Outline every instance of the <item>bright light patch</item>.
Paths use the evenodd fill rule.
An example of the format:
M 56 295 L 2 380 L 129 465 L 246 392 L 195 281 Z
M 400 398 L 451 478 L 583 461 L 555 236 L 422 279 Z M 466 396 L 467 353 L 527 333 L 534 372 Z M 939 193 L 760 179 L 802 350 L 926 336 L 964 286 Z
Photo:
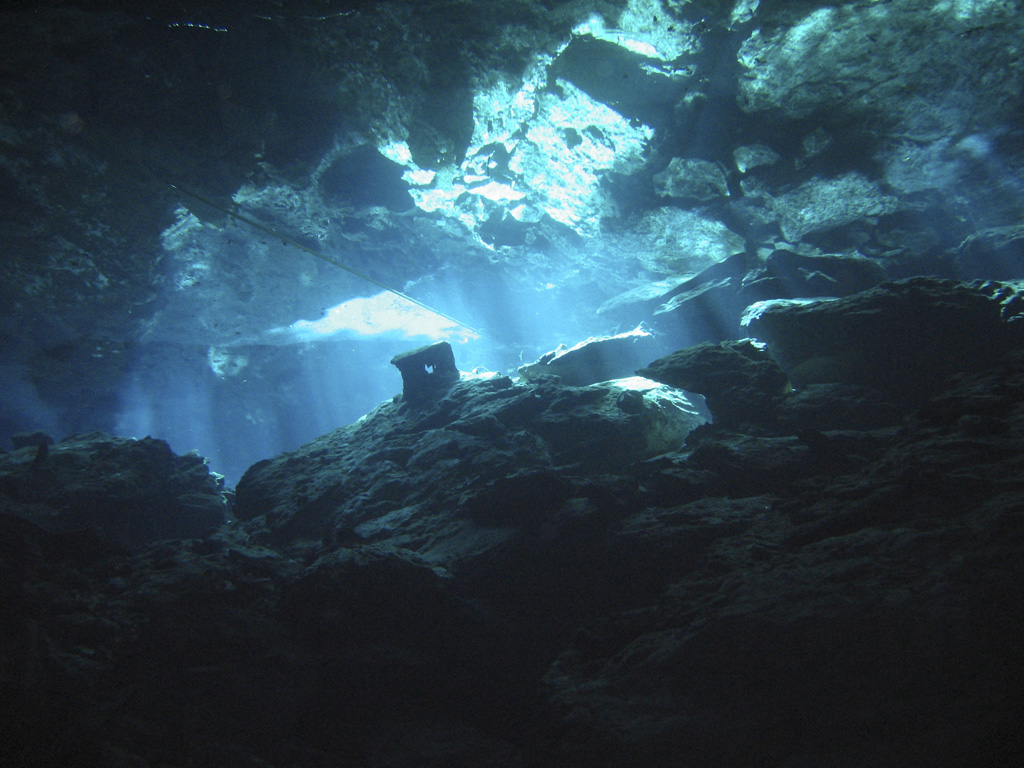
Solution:
M 436 172 L 432 170 L 416 169 L 408 170 L 403 173 L 403 179 L 409 183 L 414 185 L 423 186 L 427 185 L 433 182 L 436 176 Z
M 595 13 L 590 16 L 588 20 L 578 25 L 573 29 L 573 33 L 579 35 L 591 35 L 595 37 L 599 37 L 604 33 L 605 25 L 601 16 Z
M 955 17 L 960 20 L 967 20 L 987 12 L 991 9 L 997 12 L 1012 7 L 1001 0 L 942 0 L 935 4 L 932 10 L 937 13 L 947 13 L 952 12 Z
M 644 377 L 638 376 L 633 376 L 614 380 L 614 384 L 618 387 L 625 390 L 645 392 L 664 387 L 660 383 Z
M 229 349 L 222 347 L 211 346 L 208 350 L 207 358 L 210 369 L 221 379 L 236 376 L 248 365 L 249 359 L 245 354 L 237 353 Z
M 404 141 L 380 146 L 381 154 L 406 167 L 405 178 L 416 206 L 422 211 L 441 214 L 475 232 L 498 211 L 520 220 L 545 214 L 585 235 L 597 235 L 609 207 L 599 181 L 608 171 L 628 175 L 646 163 L 645 149 L 654 132 L 648 126 L 632 124 L 610 107 L 595 100 L 569 82 L 558 79 L 558 92 L 548 87 L 555 54 L 539 55 L 520 79 L 500 79 L 474 95 L 474 131 L 462 163 L 436 169 L 436 173 L 417 168 Z M 628 23 L 608 31 L 597 14 L 575 32 L 592 34 L 650 57 L 673 62 L 690 44 L 690 36 L 679 31 L 659 0 L 629 0 Z M 651 74 L 667 76 L 656 67 Z
M 647 42 L 634 39 L 624 35 L 619 35 L 614 37 L 613 42 L 621 47 L 644 56 L 651 58 L 662 58 L 661 54 L 655 46 Z
M 692 49 L 692 35 L 687 31 L 686 26 L 667 12 L 662 0 L 629 0 L 618 19 L 618 28 L 608 28 L 599 14 L 595 14 L 572 30 L 578 35 L 588 35 L 609 42 L 646 57 L 659 59 L 666 62 L 673 61 L 683 54 Z
M 752 19 L 758 8 L 760 0 L 737 0 L 730 17 L 730 26 L 745 23 Z
M 816 44 L 831 42 L 830 34 L 836 25 L 836 9 L 831 7 L 823 7 L 811 13 L 802 21 L 791 28 L 785 35 L 786 45 L 795 57 L 801 55 L 806 49 Z
M 412 161 L 411 151 L 406 142 L 402 141 L 398 141 L 379 147 L 381 154 L 396 163 L 402 165 L 409 165 Z
M 441 211 L 449 215 L 455 215 L 453 208 L 453 201 L 466 190 L 461 184 L 453 188 L 414 190 L 414 196 L 417 206 L 422 210 L 429 213 Z
M 503 202 L 518 201 L 525 197 L 525 194 L 514 189 L 508 185 L 492 181 L 482 186 L 473 188 L 472 187 L 471 192 L 496 202 Z
M 330 308 L 320 320 L 299 320 L 284 328 L 274 329 L 270 333 L 288 335 L 296 341 L 312 341 L 324 339 L 345 332 L 366 336 L 375 336 L 385 334 L 396 334 L 406 338 L 421 336 L 434 341 L 443 340 L 454 340 L 465 342 L 479 336 L 455 322 L 393 293 L 382 292 L 374 296 L 355 298 Z

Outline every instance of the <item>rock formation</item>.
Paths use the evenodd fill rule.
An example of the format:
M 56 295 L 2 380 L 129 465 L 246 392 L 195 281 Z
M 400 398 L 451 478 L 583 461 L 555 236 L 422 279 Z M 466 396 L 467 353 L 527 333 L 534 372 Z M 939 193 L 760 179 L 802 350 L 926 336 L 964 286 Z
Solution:
M 1024 360 L 1022 356 L 1024 21 L 1020 0 L 373 0 L 7 1 L 0 9 L 0 766 L 225 767 L 817 768 L 1023 765 Z
M 575 387 L 548 377 L 514 382 L 504 376 L 467 375 L 414 407 L 398 397 L 352 425 L 250 468 L 236 490 L 229 520 L 210 530 L 232 497 L 197 457 L 172 457 L 164 443 L 85 436 L 55 443 L 39 467 L 31 444 L 0 458 L 3 695 L 1 747 L 4 765 L 162 765 L 479 766 L 1011 765 L 1020 759 L 1024 559 L 1024 355 L 1019 344 L 995 359 L 956 344 L 960 308 L 1011 296 L 1007 287 L 912 283 L 882 287 L 851 297 L 850 308 L 883 300 L 900 313 L 928 317 L 939 359 L 929 395 L 910 402 L 892 391 L 839 382 L 791 386 L 767 352 L 746 341 L 681 350 L 644 369 L 667 385 L 627 379 Z M 865 314 L 822 302 L 801 307 L 801 327 L 825 324 L 857 350 Z M 704 425 L 673 384 L 703 393 L 716 422 Z M 954 323 L 933 322 L 947 308 Z

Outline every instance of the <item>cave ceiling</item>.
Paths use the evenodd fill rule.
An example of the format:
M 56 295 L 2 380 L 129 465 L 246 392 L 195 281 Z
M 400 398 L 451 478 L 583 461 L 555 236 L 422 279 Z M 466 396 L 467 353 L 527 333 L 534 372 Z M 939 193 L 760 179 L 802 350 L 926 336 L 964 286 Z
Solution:
M 597 333 L 627 330 L 646 320 L 651 300 L 737 253 L 755 270 L 773 250 L 874 260 L 894 279 L 922 273 L 963 278 L 996 277 L 956 259 L 964 240 L 1021 226 L 1024 149 L 1020 2 L 1006 0 L 890 0 L 882 2 L 613 0 L 526 0 L 389 2 L 258 2 L 241 4 L 145 2 L 14 3 L 0 14 L 0 218 L 3 366 L 23 372 L 43 394 L 75 390 L 90 396 L 125 373 L 136 350 L 171 344 L 223 376 L 255 359 L 253 350 L 310 343 L 320 332 L 490 341 L 503 350 L 494 365 Z M 380 307 L 403 303 L 399 293 L 440 312 L 425 331 L 382 319 Z

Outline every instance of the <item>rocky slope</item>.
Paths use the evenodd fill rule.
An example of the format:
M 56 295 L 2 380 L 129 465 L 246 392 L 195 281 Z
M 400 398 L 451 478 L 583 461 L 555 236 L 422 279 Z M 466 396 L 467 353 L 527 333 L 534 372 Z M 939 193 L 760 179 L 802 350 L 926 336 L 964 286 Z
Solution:
M 500 376 L 443 377 L 427 397 L 398 396 L 358 422 L 249 469 L 224 521 L 217 483 L 194 457 L 174 458 L 160 443 L 85 436 L 40 449 L 38 440 L 0 458 L 2 605 L 0 756 L 4 765 L 444 766 L 965 766 L 1018 764 L 1022 756 L 1024 579 L 1024 365 L 1014 287 L 911 280 L 813 306 L 764 308 L 759 321 L 776 336 L 766 349 L 747 341 L 707 344 L 660 358 L 642 372 L 667 384 L 624 380 L 570 387 L 551 374 L 515 382 Z M 914 365 L 892 367 L 885 379 L 848 380 L 849 365 L 819 366 L 819 381 L 796 386 L 772 358 L 819 326 L 848 333 L 849 363 L 861 361 L 857 338 L 870 338 L 870 306 L 878 303 L 922 318 L 940 355 L 927 355 L 912 327 L 904 339 Z M 177 509 L 178 531 L 156 526 L 126 538 L 121 523 Z M 717 422 L 705 425 L 680 387 L 703 394 Z M 966 311 L 974 318 L 975 347 L 958 345 Z M 801 359 L 777 356 L 799 371 Z

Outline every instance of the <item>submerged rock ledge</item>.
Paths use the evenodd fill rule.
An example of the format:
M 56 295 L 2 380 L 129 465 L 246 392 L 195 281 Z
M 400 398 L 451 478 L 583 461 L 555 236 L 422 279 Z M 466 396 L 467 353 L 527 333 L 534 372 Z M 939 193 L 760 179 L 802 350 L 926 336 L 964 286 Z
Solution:
M 153 529 L 132 539 L 102 521 L 146 516 L 206 523 L 230 498 L 197 457 L 175 458 L 163 444 L 92 436 L 0 455 L 0 565 L 2 569 L 0 760 L 4 765 L 445 766 L 949 766 L 1017 764 L 1024 751 L 1020 711 L 1024 677 L 1024 351 L 1008 330 L 954 353 L 964 329 L 956 312 L 926 313 L 943 375 L 911 403 L 864 380 L 832 379 L 790 388 L 768 349 L 736 341 L 683 351 L 647 366 L 648 375 L 703 391 L 717 423 L 708 425 L 677 389 L 628 379 L 573 388 L 548 375 L 529 381 L 464 376 L 432 400 L 388 402 L 356 423 L 251 468 L 237 488 L 230 521 L 203 531 Z M 881 288 L 892 301 L 977 302 L 985 294 L 1004 311 L 974 313 L 981 321 L 1016 325 L 1009 287 L 936 284 Z M 801 324 L 818 313 L 837 323 L 836 303 L 800 308 Z

